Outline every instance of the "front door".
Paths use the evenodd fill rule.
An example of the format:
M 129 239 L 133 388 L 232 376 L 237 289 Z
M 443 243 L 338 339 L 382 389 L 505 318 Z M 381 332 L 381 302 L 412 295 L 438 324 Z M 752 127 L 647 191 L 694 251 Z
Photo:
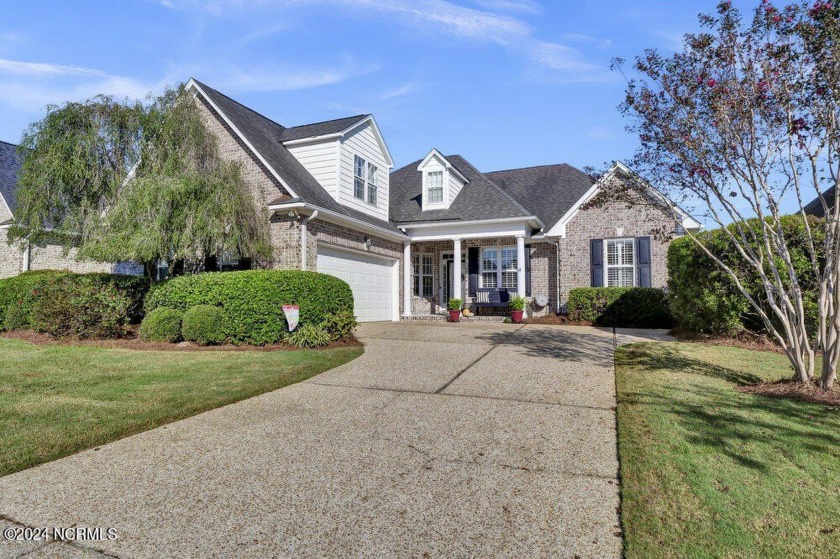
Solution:
M 448 300 L 454 297 L 454 282 L 456 281 L 454 277 L 454 260 L 453 253 L 442 253 L 440 265 L 440 304 L 443 309 L 447 309 Z M 462 252 L 461 259 L 462 257 L 462 275 L 466 272 L 466 267 L 465 256 Z M 464 296 L 462 284 L 462 298 Z

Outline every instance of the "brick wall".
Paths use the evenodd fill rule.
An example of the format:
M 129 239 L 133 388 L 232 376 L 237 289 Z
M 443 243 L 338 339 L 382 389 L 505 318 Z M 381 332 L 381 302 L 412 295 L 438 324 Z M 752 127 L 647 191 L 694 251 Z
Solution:
M 22 253 L 18 248 L 16 244 L 10 246 L 7 242 L 7 229 L 0 227 L 0 279 L 15 276 L 21 273 L 22 259 Z
M 592 208 L 580 211 L 567 225 L 565 238 L 559 239 L 560 255 L 560 296 L 561 304 L 566 304 L 570 290 L 577 287 L 587 287 L 591 286 L 590 269 L 590 238 L 605 238 L 651 236 L 651 261 L 652 287 L 665 287 L 667 280 L 666 256 L 670 240 L 663 240 L 652 233 L 658 230 L 674 230 L 675 225 L 672 219 L 663 211 L 650 205 L 635 205 L 631 207 L 624 201 L 613 201 L 600 208 Z

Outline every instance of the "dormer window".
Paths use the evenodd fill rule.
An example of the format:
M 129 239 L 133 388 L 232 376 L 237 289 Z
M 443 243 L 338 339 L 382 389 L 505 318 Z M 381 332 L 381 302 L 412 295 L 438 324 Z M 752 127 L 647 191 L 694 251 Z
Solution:
M 354 155 L 354 197 L 363 200 L 376 207 L 378 195 L 378 169 L 374 164 L 366 162 L 362 157 Z
M 443 179 L 444 171 L 431 171 L 426 174 L 426 181 L 427 197 L 426 199 L 429 204 L 438 204 L 443 202 Z

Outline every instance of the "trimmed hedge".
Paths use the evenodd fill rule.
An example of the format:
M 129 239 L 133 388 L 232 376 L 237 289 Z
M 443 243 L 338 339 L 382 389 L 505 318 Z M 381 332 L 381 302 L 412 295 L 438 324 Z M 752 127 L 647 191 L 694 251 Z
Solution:
M 66 275 L 52 278 L 44 285 L 39 295 L 34 300 L 30 315 L 30 324 L 35 331 L 61 338 L 68 337 L 102 339 L 118 337 L 124 333 L 124 327 L 128 321 L 128 310 L 132 302 L 128 295 L 117 288 L 114 282 L 104 280 L 100 277 L 80 275 Z
M 675 318 L 683 329 L 714 334 L 732 334 L 744 330 L 763 332 L 765 327 L 744 296 L 739 292 L 729 274 L 721 268 L 688 236 L 673 240 L 668 251 L 668 291 L 669 305 Z M 808 328 L 814 332 L 818 323 L 817 282 L 810 264 L 810 255 L 803 217 L 796 215 L 781 217 L 782 228 L 803 293 Z M 764 303 L 766 295 L 757 273 L 743 259 L 733 246 L 726 232 L 720 228 L 700 233 L 697 238 L 714 254 L 738 273 L 742 283 L 757 301 Z M 812 230 L 817 236 L 817 248 L 821 249 L 821 236 L 823 229 L 820 218 L 808 217 Z M 761 224 L 758 219 L 747 220 L 747 225 L 757 229 Z M 822 256 L 817 254 L 817 260 L 821 262 Z M 777 264 L 783 269 L 782 261 Z
M 20 275 L 0 280 L 0 324 L 5 330 L 24 329 L 30 327 L 30 316 L 35 300 L 40 294 L 51 279 L 68 275 L 68 272 L 45 270 L 26 272 Z M 10 309 L 14 309 L 11 318 L 7 316 Z
M 576 288 L 571 290 L 567 307 L 570 320 L 593 322 L 595 325 L 637 328 L 670 328 L 674 323 L 668 307 L 664 290 L 651 288 L 596 287 L 598 288 Z
M 202 345 L 215 345 L 225 342 L 224 323 L 224 311 L 219 307 L 207 305 L 198 305 L 189 309 L 184 313 L 181 330 L 182 338 L 186 341 L 193 342 Z
M 182 322 L 184 313 L 179 310 L 161 307 L 148 313 L 141 323 L 139 333 L 141 338 L 148 341 L 163 342 L 173 343 L 181 340 L 181 334 Z
M 333 276 L 306 271 L 286 270 L 251 270 L 222 273 L 206 273 L 176 277 L 153 287 L 146 298 L 146 308 L 148 312 L 160 307 L 168 307 L 185 311 L 195 305 L 208 305 L 222 307 L 225 312 L 225 336 L 231 343 L 262 345 L 274 343 L 280 340 L 287 328 L 281 305 L 294 304 L 300 305 L 300 325 L 320 325 L 330 314 L 353 311 L 353 295 L 347 283 Z
M 31 316 L 37 301 L 43 294 L 46 287 L 56 280 L 62 278 L 67 278 L 67 283 L 84 285 L 80 289 L 92 288 L 106 290 L 111 286 L 129 302 L 125 311 L 125 323 L 137 323 L 142 319 L 144 300 L 150 284 L 148 278 L 127 275 L 100 273 L 78 274 L 65 271 L 44 270 L 27 272 L 14 277 L 0 280 L 0 327 L 7 329 L 27 328 L 31 326 Z M 6 315 L 12 307 L 18 307 L 13 311 L 11 319 Z M 48 331 L 62 326 L 58 324 L 49 325 Z
M 355 316 L 350 312 L 346 311 L 328 315 L 326 319 L 320 323 L 320 327 L 330 334 L 331 338 L 335 341 L 352 337 L 354 331 L 358 324 Z

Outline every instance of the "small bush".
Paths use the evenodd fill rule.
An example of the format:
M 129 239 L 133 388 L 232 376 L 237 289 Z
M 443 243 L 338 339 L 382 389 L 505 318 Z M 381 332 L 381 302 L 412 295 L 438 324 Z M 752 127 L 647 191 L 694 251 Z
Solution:
M 512 310 L 517 311 L 524 311 L 526 304 L 526 298 L 519 296 L 515 296 L 509 299 L 509 306 Z
M 286 304 L 300 305 L 300 325 L 318 325 L 326 319 L 328 315 L 340 312 L 353 312 L 353 295 L 347 283 L 333 276 L 306 271 L 284 270 L 251 270 L 222 273 L 206 273 L 176 277 L 153 287 L 146 298 L 146 312 L 162 307 L 176 308 L 184 311 L 196 305 L 209 305 L 223 308 L 225 312 L 225 335 L 230 342 L 258 345 L 274 343 L 280 340 L 287 328 L 285 317 L 281 307 Z
M 454 298 L 448 300 L 448 310 L 455 310 L 459 311 L 463 308 L 463 303 L 462 299 Z
M 189 309 L 184 313 L 181 330 L 182 338 L 187 341 L 193 342 L 202 345 L 215 345 L 225 342 L 224 325 L 224 311 L 219 307 L 207 305 L 198 305 Z
M 149 341 L 174 343 L 181 339 L 181 334 L 182 322 L 184 314 L 178 310 L 164 307 L 160 307 L 147 314 L 141 323 L 140 328 L 140 337 L 145 340 Z
M 69 275 L 51 279 L 43 288 L 42 293 L 36 298 L 31 310 L 30 321 L 34 330 L 61 338 L 68 337 L 101 339 L 118 337 L 124 333 L 124 327 L 128 320 L 127 313 L 132 301 L 112 284 L 93 277 Z
M 312 348 L 326 346 L 332 341 L 331 335 L 326 331 L 319 327 L 311 325 L 303 325 L 295 331 L 285 336 L 285 341 L 294 346 L 300 348 Z
M 354 331 L 358 324 L 354 315 L 351 312 L 343 311 L 342 312 L 330 314 L 326 318 L 320 325 L 321 328 L 330 334 L 331 338 L 335 341 L 352 337 Z
M 664 291 L 660 289 L 643 288 L 598 287 L 600 288 L 577 288 L 570 291 L 568 305 L 568 315 L 571 320 L 592 322 L 596 325 L 641 328 L 670 328 L 673 324 Z

